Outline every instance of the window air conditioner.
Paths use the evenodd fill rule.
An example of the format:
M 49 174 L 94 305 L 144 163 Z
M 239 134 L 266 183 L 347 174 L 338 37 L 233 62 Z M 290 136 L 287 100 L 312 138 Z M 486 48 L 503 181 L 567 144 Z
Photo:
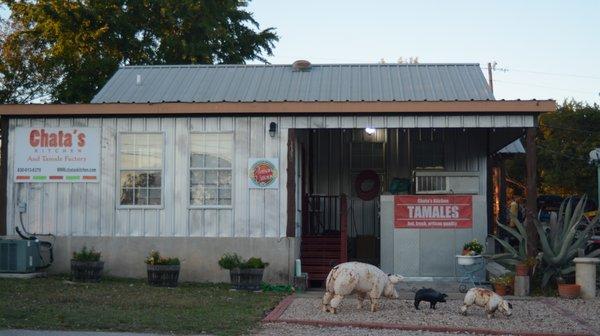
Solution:
M 415 194 L 479 194 L 479 172 L 452 172 L 442 171 L 420 170 L 413 171 L 415 190 Z

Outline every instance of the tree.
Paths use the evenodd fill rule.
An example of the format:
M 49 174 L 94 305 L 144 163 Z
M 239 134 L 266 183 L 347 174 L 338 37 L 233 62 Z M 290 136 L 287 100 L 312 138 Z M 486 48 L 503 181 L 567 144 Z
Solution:
M 540 193 L 560 195 L 565 196 L 587 194 L 591 200 L 597 200 L 596 175 L 596 168 L 588 163 L 588 154 L 592 149 L 600 147 L 600 108 L 597 104 L 591 105 L 571 100 L 563 102 L 555 112 L 543 114 L 539 118 L 539 129 L 536 141 L 538 157 L 539 187 Z M 524 158 L 514 158 L 506 162 L 508 176 L 523 183 L 525 168 Z
M 261 31 L 251 12 L 245 11 L 248 1 L 228 0 L 156 0 L 152 1 L 132 0 L 83 0 L 77 1 L 57 0 L 20 1 L 5 1 L 11 15 L 0 39 L 0 49 L 2 56 L 0 63 L 0 102 L 25 102 L 44 97 L 49 101 L 69 103 L 88 102 L 121 65 L 243 63 L 248 60 L 258 60 L 266 62 L 265 55 L 272 55 L 274 44 L 279 39 L 272 27 Z
M 600 146 L 600 108 L 597 104 L 591 105 L 573 101 L 566 101 L 553 113 L 548 113 L 540 116 L 540 132 L 537 140 L 541 187 L 541 192 L 562 195 L 587 194 L 590 198 L 597 199 L 596 178 L 596 168 L 588 163 L 588 154 L 591 150 Z

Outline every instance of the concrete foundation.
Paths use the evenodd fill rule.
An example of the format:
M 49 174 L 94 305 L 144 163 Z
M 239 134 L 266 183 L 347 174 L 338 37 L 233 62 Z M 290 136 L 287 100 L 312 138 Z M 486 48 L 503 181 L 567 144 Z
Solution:
M 73 251 L 77 251 L 84 246 L 91 247 L 102 253 L 102 259 L 105 263 L 104 274 L 119 277 L 146 278 L 146 267 L 145 260 L 151 250 L 158 250 L 163 256 L 178 257 L 182 261 L 180 277 L 180 281 L 207 282 L 229 282 L 229 271 L 220 269 L 217 261 L 224 253 L 235 252 L 245 258 L 254 256 L 259 257 L 269 264 L 264 273 L 264 281 L 272 283 L 291 283 L 293 278 L 296 243 L 296 238 L 248 238 L 194 237 L 92 237 L 58 236 L 54 245 L 54 264 L 48 269 L 48 273 L 70 273 L 70 261 Z
M 600 263 L 600 259 L 596 258 L 576 258 L 572 261 L 574 261 L 576 265 L 576 284 L 580 285 L 581 289 L 580 296 L 584 299 L 592 299 L 596 297 L 596 268 L 598 263 Z

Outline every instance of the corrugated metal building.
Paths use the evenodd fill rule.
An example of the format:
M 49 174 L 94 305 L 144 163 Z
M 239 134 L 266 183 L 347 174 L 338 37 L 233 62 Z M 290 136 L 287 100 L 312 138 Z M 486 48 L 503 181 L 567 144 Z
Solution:
M 237 252 L 247 257 L 258 256 L 271 263 L 266 272 L 266 281 L 288 282 L 293 275 L 293 261 L 300 257 L 312 280 L 319 281 L 332 264 L 347 258 L 380 264 L 384 270 L 412 277 L 454 278 L 458 274 L 454 259 L 465 241 L 476 238 L 484 241 L 488 231 L 487 157 L 521 136 L 525 129 L 536 127 L 536 115 L 554 109 L 553 101 L 496 101 L 477 64 L 334 64 L 297 68 L 287 65 L 132 66 L 119 69 L 90 104 L 62 105 L 0 105 L 3 124 L 3 189 L 5 225 L 0 234 L 13 235 L 15 226 L 22 224 L 29 232 L 56 234 L 54 271 L 66 272 L 71 252 L 85 244 L 102 251 L 110 274 L 121 276 L 144 276 L 144 258 L 152 248 L 184 259 L 182 275 L 183 280 L 226 281 L 227 273 L 219 270 L 216 261 L 224 252 Z M 414 195 L 468 195 L 473 204 L 470 227 L 401 227 L 391 193 Z M 99 146 L 92 154 L 72 154 L 93 167 L 88 169 L 51 144 L 42 134 L 87 132 L 89 146 Z M 41 168 L 28 168 L 20 143 L 41 145 Z M 60 161 L 57 169 L 65 174 L 45 175 L 39 172 L 55 164 L 52 157 Z M 94 176 L 72 173 L 97 170 Z M 266 171 L 268 181 L 260 181 Z M 409 187 L 396 189 L 398 183 Z

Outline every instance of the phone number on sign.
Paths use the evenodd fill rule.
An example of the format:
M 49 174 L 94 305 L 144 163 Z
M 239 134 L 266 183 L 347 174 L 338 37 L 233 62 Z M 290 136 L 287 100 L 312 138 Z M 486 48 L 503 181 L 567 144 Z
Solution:
M 24 172 L 33 172 L 37 173 L 41 172 L 41 168 L 17 168 L 17 172 L 21 173 Z

